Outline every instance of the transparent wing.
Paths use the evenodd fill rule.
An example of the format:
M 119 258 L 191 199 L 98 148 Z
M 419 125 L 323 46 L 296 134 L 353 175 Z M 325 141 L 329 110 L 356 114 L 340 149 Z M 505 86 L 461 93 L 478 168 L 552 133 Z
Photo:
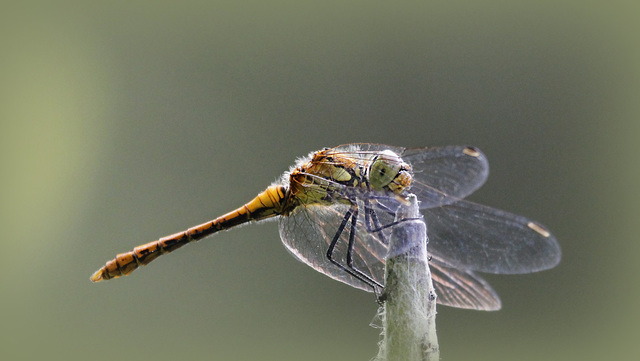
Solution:
M 409 192 L 415 194 L 421 202 L 420 208 L 431 208 L 446 204 L 450 204 L 469 195 L 482 186 L 488 177 L 489 167 L 486 157 L 479 149 L 466 146 L 449 146 L 445 147 L 419 148 L 407 149 L 401 153 L 401 158 L 412 166 L 413 174 L 413 180 Z
M 488 162 L 484 154 L 477 148 L 466 146 L 455 146 L 416 148 L 408 148 L 397 147 L 381 144 L 357 143 L 338 146 L 328 151 L 329 154 L 337 154 L 361 161 L 369 160 L 380 152 L 386 150 L 391 150 L 397 154 L 412 167 L 413 179 L 409 192 L 417 195 L 421 208 L 430 208 L 453 203 L 469 195 L 479 188 L 487 180 L 489 169 Z
M 441 304 L 453 307 L 489 311 L 501 309 L 501 302 L 497 294 L 486 281 L 471 271 L 460 270 L 447 266 L 439 259 L 434 256 L 429 264 L 433 282 L 437 297 L 437 302 Z
M 554 267 L 560 262 L 561 251 L 557 241 L 543 226 L 522 216 L 467 201 L 459 201 L 453 204 L 423 210 L 429 239 L 429 251 L 433 256 L 446 261 L 448 265 L 459 269 L 501 274 L 514 274 L 534 272 Z
M 285 246 L 297 259 L 332 278 L 358 288 L 371 292 L 372 288 L 364 282 L 353 276 L 331 262 L 327 257 L 327 251 L 342 222 L 348 222 L 340 234 L 333 253 L 333 259 L 342 265 L 347 265 L 346 257 L 349 239 L 351 233 L 352 217 L 345 220 L 345 216 L 352 210 L 352 205 L 339 203 L 328 205 L 302 205 L 295 208 L 289 215 L 280 218 L 280 236 Z M 384 259 L 386 255 L 387 245 L 385 241 L 386 237 L 367 231 L 365 223 L 365 213 L 359 210 L 354 237 L 354 267 L 361 271 L 380 284 L 384 284 Z
M 333 148 L 327 151 L 330 154 L 337 154 L 352 157 L 355 159 L 370 159 L 369 155 L 373 154 L 373 155 L 377 154 L 382 151 L 386 150 L 390 150 L 394 152 L 399 155 L 407 149 L 403 147 L 392 146 L 383 144 L 369 143 L 352 143 L 350 144 L 344 144 Z
M 352 206 L 344 204 L 335 204 L 331 206 L 310 205 L 297 207 L 289 216 L 281 217 L 280 224 L 280 232 L 282 240 L 286 247 L 297 259 L 332 278 L 357 288 L 370 292 L 372 288 L 362 281 L 354 277 L 329 261 L 326 256 L 330 241 L 336 233 L 337 225 L 344 220 L 344 216 Z M 455 269 L 439 258 L 433 255 L 430 266 L 438 303 L 453 307 L 482 310 L 498 310 L 501 306 L 500 299 L 488 283 L 472 271 Z M 355 236 L 354 253 L 354 265 L 377 282 L 384 285 L 384 265 L 390 230 L 381 235 L 367 231 L 363 212 L 359 212 L 359 227 Z M 336 260 L 342 264 L 346 264 L 346 253 L 350 231 L 349 227 L 345 227 L 336 246 L 334 254 Z M 381 215 L 380 222 L 388 222 L 386 216 Z

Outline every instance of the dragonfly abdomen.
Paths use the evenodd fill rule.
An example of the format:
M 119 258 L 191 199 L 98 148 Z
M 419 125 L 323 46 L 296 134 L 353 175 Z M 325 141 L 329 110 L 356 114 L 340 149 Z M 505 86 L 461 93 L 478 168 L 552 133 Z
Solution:
M 137 247 L 129 252 L 119 254 L 113 259 L 109 261 L 100 269 L 91 276 L 91 281 L 97 282 L 128 275 L 139 267 L 149 263 L 161 255 L 172 252 L 186 244 L 204 237 L 204 236 L 196 238 L 192 237 L 188 234 L 192 229 L 186 231 L 177 233 Z M 214 227 L 208 227 L 212 230 L 206 233 L 208 235 L 213 234 L 218 230 Z M 204 224 L 198 227 L 204 226 Z
M 219 231 L 228 229 L 247 222 L 265 219 L 281 214 L 285 206 L 287 192 L 285 186 L 278 185 L 269 187 L 253 199 L 235 210 L 213 220 L 177 233 L 137 247 L 129 252 L 119 254 L 91 276 L 91 281 L 96 282 L 128 275 L 140 266 L 146 265 L 161 255 L 169 253 L 189 243 L 202 239 Z

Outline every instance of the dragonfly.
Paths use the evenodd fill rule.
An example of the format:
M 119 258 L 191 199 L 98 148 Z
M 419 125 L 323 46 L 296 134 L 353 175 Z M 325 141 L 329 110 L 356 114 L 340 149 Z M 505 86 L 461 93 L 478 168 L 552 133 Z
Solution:
M 488 160 L 478 148 L 469 146 L 456 146 L 408 148 L 366 143 L 355 143 L 319 150 L 297 160 L 295 165 L 280 178 L 251 200 L 238 208 L 210 221 L 137 247 L 129 252 L 118 254 L 90 277 L 94 283 L 127 275 L 162 255 L 221 231 L 246 223 L 279 218 L 279 234 L 284 245 L 295 258 L 325 275 L 354 287 L 379 294 L 384 287 L 384 268 L 391 231 L 399 221 L 393 217 L 410 193 L 416 196 L 427 227 L 429 263 L 438 303 L 454 307 L 481 310 L 498 310 L 502 303 L 494 289 L 478 273 L 501 274 L 524 274 L 552 268 L 560 262 L 561 250 L 555 237 L 541 224 L 525 217 L 469 201 L 464 199 L 485 183 L 489 173 Z

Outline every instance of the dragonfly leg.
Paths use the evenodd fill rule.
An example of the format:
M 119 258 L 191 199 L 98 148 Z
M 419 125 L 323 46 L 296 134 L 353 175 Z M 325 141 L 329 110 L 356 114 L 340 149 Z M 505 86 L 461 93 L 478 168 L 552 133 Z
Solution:
M 387 227 L 382 227 L 376 211 L 373 208 L 371 203 L 369 199 L 364 201 L 365 209 L 365 225 L 368 232 L 373 233 L 379 232 L 379 235 L 385 245 L 388 244 L 388 241 L 385 234 L 380 231 Z M 393 212 L 388 208 L 376 202 L 377 207 L 378 206 L 389 215 L 393 216 L 395 212 Z
M 351 220 L 351 226 L 346 257 L 347 265 L 348 267 L 360 276 L 359 278 L 364 281 L 365 279 L 369 285 L 373 285 L 374 292 L 378 295 L 378 291 L 377 287 L 383 288 L 384 286 L 372 278 L 368 275 L 356 268 L 353 263 L 353 254 L 354 250 L 355 236 L 357 229 L 358 210 L 357 206 L 354 205 Z
M 368 232 L 375 233 L 380 231 L 379 235 L 383 240 L 385 244 L 388 244 L 386 237 L 381 231 L 387 228 L 392 227 L 402 222 L 412 220 L 416 220 L 420 218 L 405 218 L 385 224 L 381 224 L 376 211 L 372 206 L 370 201 L 365 199 L 365 224 Z M 395 211 L 384 205 L 378 202 L 374 202 L 377 208 L 391 216 L 395 216 Z
M 349 274 L 371 287 L 377 295 L 379 293 L 379 289 L 383 288 L 383 286 L 364 273 L 353 267 L 353 246 L 357 222 L 358 210 L 357 205 L 353 204 L 353 206 L 347 211 L 330 244 L 326 254 L 328 260 L 335 265 Z M 345 265 L 335 259 L 334 258 L 334 250 L 347 224 L 351 219 L 351 229 L 348 243 L 347 258 L 347 265 Z

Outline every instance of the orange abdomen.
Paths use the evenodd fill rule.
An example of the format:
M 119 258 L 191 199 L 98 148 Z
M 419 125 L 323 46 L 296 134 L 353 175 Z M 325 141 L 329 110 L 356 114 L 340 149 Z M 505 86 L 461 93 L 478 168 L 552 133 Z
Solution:
M 152 242 L 136 247 L 132 251 L 120 254 L 108 262 L 91 276 L 91 281 L 96 282 L 128 275 L 140 266 L 148 264 L 159 256 L 173 251 L 189 243 L 200 240 L 221 230 L 225 230 L 244 223 L 269 218 L 283 213 L 286 202 L 287 191 L 284 186 L 278 185 L 269 187 L 249 202 L 235 210 L 213 220 L 172 235 L 164 237 Z

